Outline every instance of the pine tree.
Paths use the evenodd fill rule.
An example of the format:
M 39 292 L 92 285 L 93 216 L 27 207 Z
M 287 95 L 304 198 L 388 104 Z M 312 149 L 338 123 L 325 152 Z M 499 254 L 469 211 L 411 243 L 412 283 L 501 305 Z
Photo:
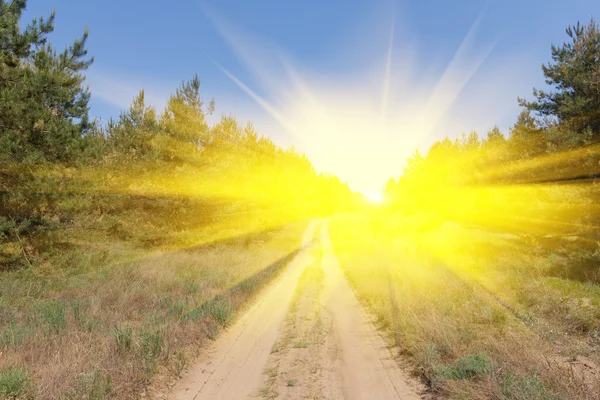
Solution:
M 493 126 L 495 127 L 487 133 L 487 138 L 485 139 L 485 143 L 488 144 L 496 144 L 505 143 L 506 141 L 505 137 L 504 137 L 497 126 Z
M 554 91 L 550 92 L 534 89 L 533 94 L 538 100 L 531 102 L 519 98 L 519 103 L 529 110 L 537 112 L 540 116 L 550 116 L 554 117 L 568 128 L 580 133 L 588 129 L 592 131 L 596 139 L 600 139 L 600 29 L 593 18 L 587 26 L 579 24 L 567 28 L 566 32 L 571 40 L 560 46 L 552 45 L 552 62 L 541 67 L 546 78 L 546 83 L 554 87 Z
M 546 151 L 546 144 L 544 135 L 544 131 L 537 126 L 536 121 L 531 115 L 528 109 L 524 109 L 519 115 L 515 124 L 511 127 L 509 141 L 511 147 L 513 159 L 522 159 L 529 158 L 540 155 Z
M 143 89 L 133 101 L 128 111 L 122 112 L 117 123 L 109 121 L 108 131 L 110 143 L 117 150 L 125 153 L 129 156 L 136 155 L 143 156 L 149 153 L 152 149 L 151 139 L 158 133 L 158 125 L 154 108 L 145 105 L 145 93 Z
M 26 0 L 0 1 L 0 157 L 4 159 L 28 160 L 67 160 L 80 150 L 83 144 L 82 137 L 91 126 L 88 120 L 88 103 L 90 96 L 88 89 L 83 87 L 84 77 L 81 73 L 92 64 L 94 58 L 87 58 L 86 44 L 88 33 L 86 29 L 82 37 L 77 40 L 69 47 L 59 54 L 47 41 L 47 35 L 53 31 L 55 15 L 53 11 L 47 19 L 36 18 L 23 29 L 18 25 L 26 5 Z
M 212 101 L 205 112 L 200 94 L 200 80 L 196 74 L 192 79 L 183 83 L 169 99 L 166 109 L 161 118 L 161 126 L 166 135 L 183 145 L 188 144 L 193 144 L 198 151 L 204 146 L 207 139 L 208 125 L 206 121 L 206 114 L 211 113 L 214 109 L 214 104 Z

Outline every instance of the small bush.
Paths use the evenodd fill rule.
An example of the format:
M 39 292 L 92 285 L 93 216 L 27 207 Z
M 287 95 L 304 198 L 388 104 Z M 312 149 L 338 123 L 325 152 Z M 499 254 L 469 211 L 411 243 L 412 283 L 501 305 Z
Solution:
M 27 371 L 23 368 L 8 367 L 0 372 L 0 398 L 5 399 L 16 399 L 33 398 L 31 395 L 31 382 Z
M 131 350 L 133 338 L 133 331 L 131 327 L 127 325 L 120 327 L 118 325 L 114 325 L 113 334 L 117 348 L 118 352 L 123 352 Z
M 455 364 L 445 365 L 441 365 L 435 368 L 435 373 L 448 380 L 473 379 L 479 379 L 486 375 L 491 371 L 492 365 L 486 354 L 475 354 L 460 358 L 453 363 Z
M 208 323 L 204 328 L 204 332 L 207 337 L 212 340 L 215 340 L 220 331 L 220 326 L 216 323 L 212 322 L 214 323 Z
M 182 373 L 185 368 L 187 364 L 187 357 L 185 352 L 181 351 L 180 351 L 175 354 L 174 368 L 177 377 L 181 377 Z

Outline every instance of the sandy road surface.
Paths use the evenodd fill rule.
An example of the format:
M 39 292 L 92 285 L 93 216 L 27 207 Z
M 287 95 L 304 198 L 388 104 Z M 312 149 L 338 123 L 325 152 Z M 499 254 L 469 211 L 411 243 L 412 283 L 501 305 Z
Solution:
M 191 399 L 225 399 L 229 400 L 255 398 L 312 399 L 418 399 L 417 391 L 419 387 L 398 367 L 383 339 L 372 326 L 353 293 L 337 261 L 327 229 L 328 221 L 323 222 L 318 241 L 312 242 L 319 224 L 314 220 L 304 233 L 302 240 L 303 249 L 290 264 L 282 276 L 262 294 L 259 301 L 232 326 L 212 344 L 200 362 L 190 368 L 164 398 L 176 400 Z

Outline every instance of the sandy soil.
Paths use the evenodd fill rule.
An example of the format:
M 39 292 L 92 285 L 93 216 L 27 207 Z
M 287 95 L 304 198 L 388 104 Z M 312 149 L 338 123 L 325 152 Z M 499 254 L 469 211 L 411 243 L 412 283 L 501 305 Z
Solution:
M 354 295 L 338 263 L 327 230 L 328 220 L 322 224 L 318 241 L 312 242 L 319 222 L 313 221 L 304 233 L 302 240 L 303 249 L 277 281 L 267 289 L 256 304 L 210 346 L 197 364 L 193 365 L 169 391 L 155 397 L 165 399 L 226 399 L 271 398 L 294 399 L 418 399 L 422 387 L 402 371 L 386 343 L 373 326 Z

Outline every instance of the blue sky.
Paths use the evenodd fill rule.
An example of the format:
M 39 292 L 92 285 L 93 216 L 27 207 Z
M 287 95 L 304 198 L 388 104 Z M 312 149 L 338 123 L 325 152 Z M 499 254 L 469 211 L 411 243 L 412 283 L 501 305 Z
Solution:
M 215 98 L 217 109 L 213 120 L 224 114 L 233 114 L 243 122 L 251 120 L 259 131 L 283 146 L 293 145 L 308 154 L 318 170 L 335 173 L 361 191 L 375 190 L 389 177 L 401 173 L 405 158 L 417 147 L 425 150 L 434 140 L 475 130 L 482 134 L 497 124 L 505 133 L 518 113 L 517 96 L 530 96 L 532 87 L 544 86 L 540 65 L 550 60 L 550 44 L 565 41 L 565 26 L 600 15 L 600 2 L 588 0 L 560 1 L 525 0 L 451 1 L 334 0 L 223 0 L 133 1 L 29 0 L 26 19 L 57 9 L 56 28 L 50 39 L 60 49 L 89 27 L 89 52 L 96 58 L 87 75 L 92 92 L 91 114 L 104 120 L 119 113 L 143 87 L 151 102 L 162 108 L 170 92 L 184 80 L 198 72 L 205 99 Z

